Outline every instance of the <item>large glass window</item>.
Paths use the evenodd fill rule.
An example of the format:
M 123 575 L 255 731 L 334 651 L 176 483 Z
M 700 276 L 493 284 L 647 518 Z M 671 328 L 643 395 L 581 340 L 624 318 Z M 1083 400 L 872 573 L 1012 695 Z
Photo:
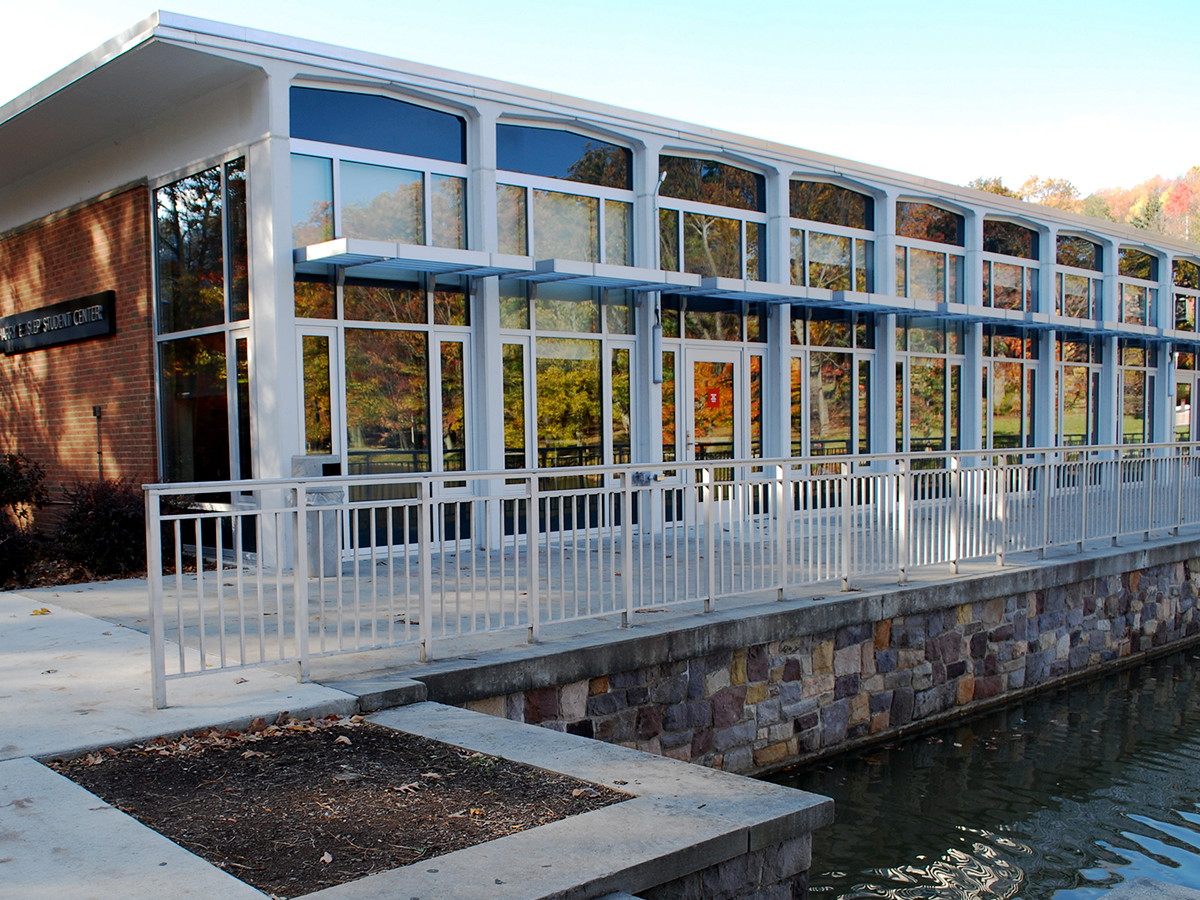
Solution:
M 1122 392 L 1121 405 L 1122 414 L 1121 443 L 1144 443 L 1150 441 L 1154 433 L 1153 404 L 1147 401 L 1154 395 L 1157 365 L 1157 344 L 1121 338 L 1118 350 L 1120 359 Z
M 497 219 L 500 252 L 518 255 L 532 255 L 539 259 L 559 259 L 632 265 L 632 203 L 631 150 L 565 131 L 509 125 L 497 125 L 498 158 Z
M 1056 261 L 1059 266 L 1095 271 L 1103 271 L 1103 258 L 1101 246 L 1083 237 L 1064 235 L 1058 235 L 1056 243 Z
M 855 313 L 795 306 L 791 310 L 793 357 L 791 369 L 792 431 L 792 451 L 794 455 L 820 456 L 870 452 L 869 411 L 871 367 L 874 363 L 874 322 L 871 314 Z
M 1158 258 L 1137 249 L 1121 247 L 1118 256 L 1118 293 L 1120 321 L 1138 325 L 1149 325 L 1153 320 L 1158 297 Z
M 899 201 L 897 205 L 897 236 L 919 243 L 897 243 L 895 254 L 897 295 L 935 302 L 963 302 L 963 284 L 964 256 L 960 253 L 945 251 L 936 245 L 963 246 L 965 229 L 963 216 L 926 203 Z
M 933 319 L 897 317 L 896 340 L 896 452 L 921 452 L 959 448 L 963 353 L 962 324 Z
M 632 191 L 632 152 L 624 147 L 567 131 L 514 125 L 498 124 L 496 132 L 497 169 L 502 170 Z
M 1173 281 L 1175 289 L 1174 329 L 1182 331 L 1196 332 L 1197 328 L 1197 302 L 1200 298 L 1200 265 L 1190 260 L 1177 259 L 1173 261 Z
M 874 200 L 866 195 L 833 185 L 814 182 L 791 181 L 790 210 L 793 220 L 790 236 L 792 283 L 837 291 L 874 291 L 875 244 L 871 232 L 874 226 Z M 819 222 L 840 227 L 833 234 L 823 230 L 812 230 L 807 222 Z
M 1014 223 L 997 220 L 985 219 L 983 226 L 984 252 L 1031 260 L 1039 260 L 1039 237 L 1036 231 Z
M 1099 407 L 1103 344 L 1102 339 L 1083 334 L 1060 333 L 1055 340 L 1056 372 L 1056 429 L 1059 445 L 1076 446 L 1099 443 Z
M 466 164 L 466 125 L 463 117 L 379 95 L 292 86 L 290 90 L 290 133 L 293 138 Z
M 765 181 L 763 175 L 715 161 L 661 155 L 659 162 L 664 178 L 660 192 L 660 264 L 664 269 L 689 272 L 705 276 L 766 280 L 765 245 L 766 240 Z
M 538 338 L 536 342 L 538 463 L 539 467 L 553 467 L 593 465 L 603 463 L 603 438 L 601 414 L 601 384 L 600 341 L 554 338 Z
M 1013 223 L 985 219 L 984 224 L 984 248 L 982 296 L 984 306 L 1017 311 L 1039 311 L 1038 290 L 1040 273 L 1038 268 L 1021 264 L 1019 260 L 1038 260 L 1038 232 Z
M 354 151 L 305 144 L 305 149 L 324 150 L 336 155 L 326 156 L 298 153 L 291 156 L 293 244 L 299 248 L 338 237 L 462 249 L 466 247 L 466 168 L 460 167 L 438 171 L 429 169 L 427 160 L 411 159 L 412 167 L 382 164 L 385 157 L 377 153 L 372 160 L 346 157 Z
M 251 476 L 250 360 L 244 322 L 250 317 L 245 159 L 238 158 L 163 186 L 155 191 L 156 315 L 161 412 L 163 476 L 170 481 L 217 480 Z M 172 337 L 178 332 L 192 332 L 185 338 Z
M 1036 397 L 1036 374 L 1039 345 L 1036 334 L 1023 329 L 987 326 L 984 331 L 984 397 L 982 429 L 985 447 L 993 449 L 1012 449 L 1033 445 L 1034 414 Z

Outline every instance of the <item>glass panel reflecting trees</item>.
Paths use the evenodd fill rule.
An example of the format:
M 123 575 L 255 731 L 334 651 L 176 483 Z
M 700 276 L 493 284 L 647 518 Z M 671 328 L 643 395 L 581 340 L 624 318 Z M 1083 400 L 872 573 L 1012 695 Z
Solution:
M 698 361 L 693 362 L 693 430 L 695 460 L 730 459 L 735 456 L 735 367 L 732 362 Z
M 306 454 L 332 454 L 331 387 L 329 357 L 329 338 L 324 335 L 302 335 L 303 399 L 305 415 L 305 438 Z
M 164 476 L 167 481 L 181 482 L 226 480 L 230 477 L 231 461 L 225 334 L 219 332 L 161 342 L 159 348 L 161 373 L 163 460 Z
M 214 168 L 183 179 L 156 191 L 158 271 L 159 332 L 180 331 L 225 323 L 226 313 L 222 220 L 224 207 L 221 185 L 221 169 Z
M 353 474 L 420 472 L 430 470 L 428 366 L 427 338 L 425 332 L 373 329 L 347 328 L 345 332 L 345 360 L 348 473 Z
M 539 467 L 597 465 L 603 462 L 600 343 L 594 340 L 551 338 L 537 338 L 536 345 L 537 424 Z

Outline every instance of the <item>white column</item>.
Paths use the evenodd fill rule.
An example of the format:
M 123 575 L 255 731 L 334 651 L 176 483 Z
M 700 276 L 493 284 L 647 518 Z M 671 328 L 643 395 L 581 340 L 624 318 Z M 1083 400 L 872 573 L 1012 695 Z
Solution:
M 1055 284 L 1055 268 L 1057 256 L 1057 227 L 1053 225 L 1039 226 L 1040 260 L 1038 291 L 1039 295 L 1037 312 L 1049 314 L 1054 314 L 1056 301 Z
M 1055 440 L 1054 426 L 1055 420 L 1054 411 L 1057 400 L 1054 380 L 1055 376 L 1055 361 L 1054 357 L 1056 332 L 1052 330 L 1036 332 L 1035 338 L 1038 342 L 1039 355 L 1036 372 L 1034 423 L 1033 438 L 1035 447 L 1053 447 Z
M 296 353 L 292 250 L 289 119 L 289 72 L 271 72 L 266 82 L 269 134 L 249 147 L 247 166 L 248 281 L 251 308 L 250 375 L 254 475 L 258 478 L 291 478 L 291 456 L 305 453 L 301 411 L 303 380 Z
M 976 210 L 969 210 L 965 217 L 965 284 L 963 288 L 963 302 L 969 305 L 982 306 L 983 250 L 983 228 L 984 214 Z
M 895 451 L 896 419 L 896 315 L 880 313 L 876 317 L 875 352 L 875 370 L 873 395 L 871 453 L 891 453 Z M 895 249 L 896 245 L 896 190 L 885 190 L 876 200 L 876 293 L 894 296 L 896 289 Z
M 763 435 L 765 457 L 787 457 L 791 455 L 791 408 L 790 404 L 791 380 L 790 348 L 791 344 L 791 305 L 774 303 L 769 309 L 767 350 L 764 362 Z M 767 255 L 767 280 L 788 285 L 791 281 L 790 254 L 790 176 L 778 169 L 767 173 L 768 248 Z
M 484 470 L 500 470 L 504 468 L 504 437 L 503 350 L 500 335 L 499 280 L 496 276 L 471 280 L 474 293 L 473 326 L 474 382 L 473 427 L 468 423 L 475 460 L 474 468 Z M 496 220 L 496 152 L 495 131 L 499 108 L 482 102 L 477 108 L 478 113 L 468 130 L 469 199 L 468 208 L 468 236 L 471 249 L 498 252 Z M 534 368 L 527 360 L 527 372 Z
M 1120 443 L 1122 436 L 1120 427 L 1122 414 L 1120 388 L 1120 361 L 1118 338 L 1114 335 L 1105 335 L 1103 339 L 1103 364 L 1100 381 L 1100 405 L 1098 429 L 1100 443 Z M 1105 238 L 1101 243 L 1103 258 L 1103 296 L 1099 318 L 1106 322 L 1119 321 L 1117 287 L 1117 242 Z
M 1148 403 L 1153 403 L 1153 428 L 1150 440 L 1157 442 L 1167 442 L 1173 440 L 1174 423 L 1175 357 L 1170 343 L 1160 343 L 1157 348 L 1158 366 L 1154 394 L 1148 398 Z M 1172 258 L 1170 253 L 1158 253 L 1159 278 L 1157 307 L 1149 322 L 1162 330 L 1171 330 L 1174 326 L 1174 308 Z
M 636 350 L 631 379 L 631 395 L 634 438 L 632 451 L 634 460 L 641 462 L 660 462 L 662 458 L 662 384 L 655 384 L 652 377 L 657 364 L 653 344 L 653 331 L 661 301 L 660 292 L 638 293 L 635 316 Z M 635 194 L 634 221 L 634 265 L 646 268 L 660 269 L 659 253 L 658 216 L 659 143 L 634 147 L 633 187 Z M 678 379 L 682 361 L 676 359 L 676 375 Z
M 983 447 L 982 425 L 984 409 L 982 374 L 983 358 L 983 330 L 984 326 L 982 322 L 969 322 L 965 328 L 964 343 L 964 366 L 961 405 L 960 438 L 962 449 L 967 450 L 979 449 Z

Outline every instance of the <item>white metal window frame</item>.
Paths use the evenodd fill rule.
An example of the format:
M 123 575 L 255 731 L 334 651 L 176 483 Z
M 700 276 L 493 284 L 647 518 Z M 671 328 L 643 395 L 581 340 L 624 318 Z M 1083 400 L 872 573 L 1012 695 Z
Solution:
M 615 265 L 632 265 L 628 260 L 608 261 L 606 218 L 607 214 L 605 200 L 612 200 L 629 204 L 629 249 L 632 254 L 634 247 L 634 209 L 635 195 L 633 190 L 618 189 L 582 182 L 557 179 L 502 170 L 496 170 L 497 187 L 508 186 L 524 188 L 526 218 L 526 254 L 538 260 L 536 215 L 532 193 L 536 190 L 598 199 L 598 246 L 599 262 Z
M 983 262 L 993 264 L 989 281 L 990 295 L 981 296 L 982 304 L 985 308 L 994 308 L 995 278 L 993 265 L 997 263 L 1021 268 L 1024 270 L 1022 288 L 1022 312 L 1046 312 L 1047 302 L 1041 297 L 1040 286 L 1040 274 L 1042 267 L 1040 262 L 1022 257 L 1016 257 L 986 251 L 981 254 Z M 1025 289 L 1030 283 L 1033 287 L 1032 291 Z
M 344 236 L 342 218 L 341 162 L 359 163 L 419 172 L 423 179 L 423 216 L 425 236 L 424 246 L 433 246 L 432 175 L 443 175 L 464 179 L 463 229 L 464 233 L 463 249 L 470 248 L 471 241 L 468 206 L 470 166 L 432 159 L 300 139 L 290 138 L 291 154 L 331 160 L 332 169 L 333 199 L 332 208 L 334 240 Z
M 676 222 L 676 244 L 678 248 L 678 271 L 686 272 L 683 214 L 687 213 L 734 220 L 740 222 L 741 256 L 741 278 L 747 278 L 748 249 L 746 223 L 751 222 L 767 227 L 768 213 L 674 198 L 659 196 L 657 210 L 674 210 L 680 213 Z M 758 265 L 759 274 L 755 281 L 768 281 L 767 257 L 768 251 L 764 251 Z M 661 236 L 662 221 L 660 216 L 656 224 Z
M 874 284 L 868 284 L 868 293 L 877 290 L 879 268 L 875 254 L 878 248 L 877 235 L 875 231 L 825 223 L 814 220 L 809 220 L 790 217 L 788 221 L 789 225 L 789 249 L 790 251 L 792 233 L 798 231 L 803 233 L 804 270 L 803 277 L 803 285 L 808 286 L 811 257 L 809 243 L 811 232 L 853 239 L 850 262 L 851 268 L 851 283 L 855 285 L 855 279 L 857 243 L 865 241 L 873 242 L 873 246 L 867 256 L 869 269 Z M 789 271 L 791 257 L 789 252 Z

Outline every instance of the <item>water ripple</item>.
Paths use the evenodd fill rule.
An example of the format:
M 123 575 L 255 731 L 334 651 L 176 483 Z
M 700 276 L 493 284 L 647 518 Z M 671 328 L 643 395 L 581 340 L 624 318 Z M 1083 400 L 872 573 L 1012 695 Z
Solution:
M 966 723 L 868 750 L 831 762 L 773 777 L 776 782 L 832 796 L 836 802 L 836 823 L 815 834 L 810 890 L 827 900 L 997 898 L 1082 900 L 1095 897 L 1138 874 L 1200 888 L 1200 653 L 1175 654 L 1146 666 L 1027 700 Z

